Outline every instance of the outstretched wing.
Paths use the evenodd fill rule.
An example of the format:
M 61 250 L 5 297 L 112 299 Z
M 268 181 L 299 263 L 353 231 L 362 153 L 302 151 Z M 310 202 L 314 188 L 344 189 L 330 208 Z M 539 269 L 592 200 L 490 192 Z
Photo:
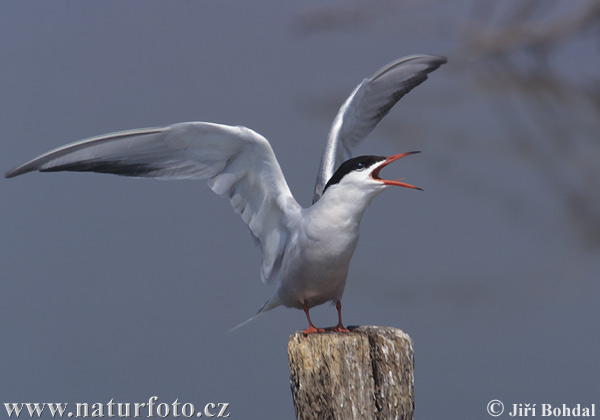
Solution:
M 351 151 L 370 134 L 395 104 L 407 93 L 427 79 L 427 74 L 435 70 L 447 61 L 444 57 L 425 55 L 413 55 L 396 60 L 382 68 L 369 78 L 363 80 L 352 93 L 339 110 L 331 128 L 325 150 L 321 160 L 314 192 L 313 203 L 321 197 L 326 184 L 340 164 L 351 157 Z
M 273 272 L 279 266 L 289 232 L 286 220 L 301 210 L 291 193 L 270 145 L 265 138 L 248 128 L 198 122 L 188 122 L 164 127 L 124 131 L 87 139 L 52 150 L 6 173 L 7 178 L 33 171 L 49 172 L 54 171 L 88 171 L 138 177 L 148 177 L 162 179 L 207 179 L 211 189 L 218 194 L 229 198 L 234 209 L 248 225 L 253 235 L 261 244 L 263 259 L 261 274 L 264 282 L 269 280 Z

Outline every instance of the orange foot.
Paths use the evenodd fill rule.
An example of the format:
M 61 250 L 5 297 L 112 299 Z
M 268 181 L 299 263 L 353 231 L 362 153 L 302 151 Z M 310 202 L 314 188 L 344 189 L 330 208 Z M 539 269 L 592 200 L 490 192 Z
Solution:
M 317 328 L 312 325 L 310 325 L 307 329 L 303 331 L 304 336 L 306 336 L 309 334 L 325 332 L 325 329 L 319 328 Z
M 336 325 L 336 326 L 328 328 L 327 331 L 340 332 L 347 333 L 351 331 L 347 329 L 342 325 Z

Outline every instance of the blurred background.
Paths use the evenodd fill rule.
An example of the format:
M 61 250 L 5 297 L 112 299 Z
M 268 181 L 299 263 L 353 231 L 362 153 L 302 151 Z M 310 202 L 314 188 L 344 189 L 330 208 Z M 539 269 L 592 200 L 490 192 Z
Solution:
M 281 2 L 129 1 L 78 2 L 62 1 L 0 3 L 0 119 L 2 130 L 0 165 L 3 173 L 40 153 L 72 141 L 108 132 L 188 121 L 207 121 L 248 126 L 269 138 L 297 201 L 308 207 L 325 136 L 340 105 L 362 79 L 397 57 L 418 53 L 442 54 L 450 60 L 398 104 L 356 153 L 388 155 L 413 150 L 424 152 L 387 169 L 387 178 L 403 178 L 426 191 L 390 190 L 376 198 L 363 219 L 361 239 L 351 266 L 343 302 L 345 322 L 350 325 L 384 325 L 404 329 L 415 341 L 417 419 L 487 418 L 487 402 L 570 404 L 600 404 L 600 336 L 597 324 L 600 312 L 600 5 L 597 1 L 475 0 Z M 94 174 L 52 173 L 0 180 L 0 402 L 145 402 L 155 394 L 161 402 L 230 402 L 230 419 L 294 419 L 286 355 L 289 334 L 306 326 L 303 312 L 280 307 L 235 333 L 228 330 L 255 313 L 273 291 L 259 281 L 260 256 L 239 217 L 201 182 L 161 182 Z M 336 323 L 335 308 L 325 305 L 310 312 L 317 326 Z

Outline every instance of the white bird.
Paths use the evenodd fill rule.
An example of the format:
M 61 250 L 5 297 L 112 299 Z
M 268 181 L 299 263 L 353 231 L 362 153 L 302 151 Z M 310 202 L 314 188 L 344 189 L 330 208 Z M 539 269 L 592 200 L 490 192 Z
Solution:
M 270 144 L 264 137 L 248 128 L 203 122 L 186 122 L 163 127 L 123 131 L 86 139 L 54 149 L 6 173 L 7 179 L 32 171 L 86 171 L 162 179 L 207 179 L 209 187 L 217 194 L 228 197 L 234 209 L 242 218 L 261 247 L 262 253 L 261 279 L 265 283 L 276 283 L 276 289 L 273 295 L 248 322 L 260 315 L 280 305 L 304 310 L 309 324 L 304 334 L 325 331 L 314 327 L 308 309 L 329 301 L 336 304 L 339 324 L 327 330 L 344 331 L 341 314 L 341 301 L 350 262 L 359 238 L 359 226 L 364 212 L 374 197 L 392 185 L 420 189 L 397 180 L 385 180 L 379 176 L 381 169 L 396 160 L 417 151 L 388 156 L 363 156 L 351 158 L 351 150 L 365 139 L 400 98 L 427 79 L 427 75 L 446 62 L 446 58 L 427 55 L 414 55 L 399 59 L 385 66 L 358 85 L 342 106 L 334 120 L 320 165 L 314 190 L 313 206 L 302 208 L 292 196 Z

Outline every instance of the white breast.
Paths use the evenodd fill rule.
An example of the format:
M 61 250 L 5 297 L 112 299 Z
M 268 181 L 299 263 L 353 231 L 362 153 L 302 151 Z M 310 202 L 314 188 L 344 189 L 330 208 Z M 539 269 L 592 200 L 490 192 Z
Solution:
M 309 308 L 329 301 L 336 301 L 341 299 L 344 289 L 350 261 L 358 243 L 360 222 L 365 209 L 371 200 L 363 197 L 354 197 L 350 200 L 342 199 L 333 188 L 330 194 L 326 194 L 313 206 L 304 210 L 292 229 L 293 234 L 288 243 L 281 272 L 286 274 L 278 279 L 277 295 L 283 306 L 301 308 L 306 304 Z

